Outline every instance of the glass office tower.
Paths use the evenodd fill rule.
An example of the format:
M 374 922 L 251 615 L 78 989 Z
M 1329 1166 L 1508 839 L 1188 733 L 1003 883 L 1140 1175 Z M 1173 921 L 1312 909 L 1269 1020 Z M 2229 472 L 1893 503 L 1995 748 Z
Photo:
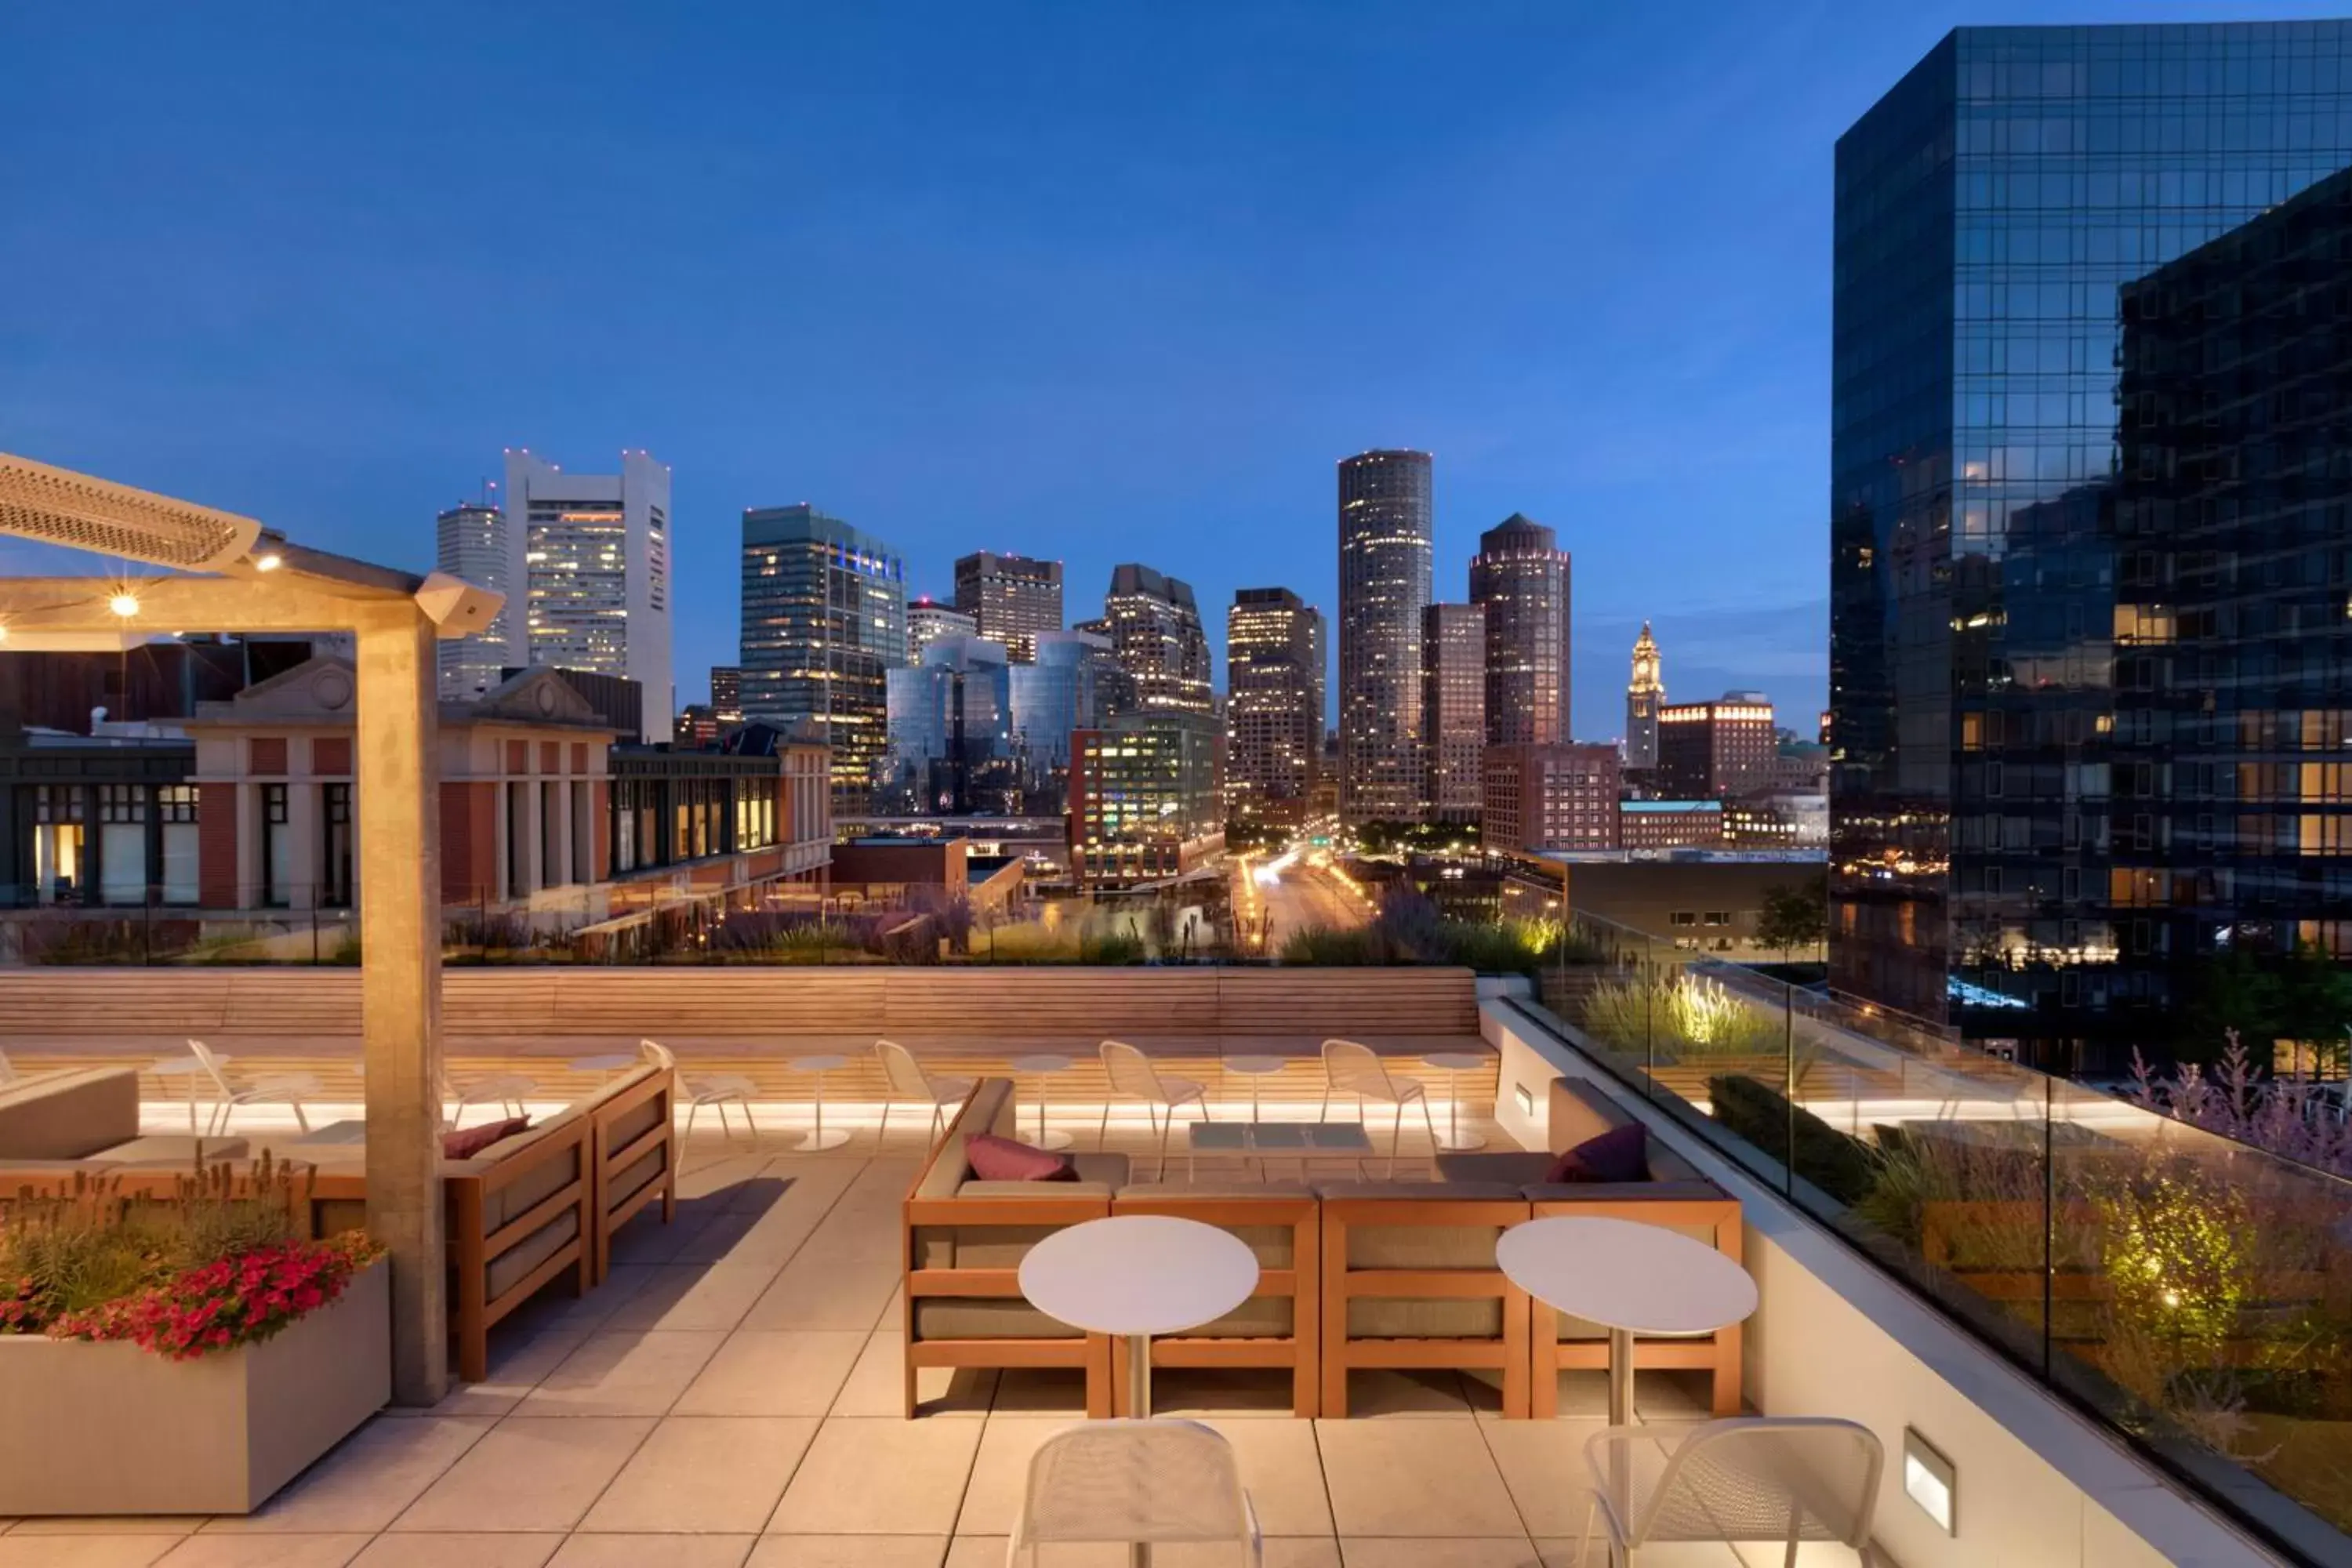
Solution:
M 2342 571 L 2342 550 L 2273 547 L 2250 522 L 2284 496 L 2283 474 L 2264 492 L 2156 494 L 2139 466 L 2180 461 L 2144 437 L 2122 384 L 2134 351 L 2133 297 L 2149 279 L 2352 163 L 2352 27 L 2317 23 L 1962 29 L 1949 36 L 1839 141 L 1836 160 L 1832 510 L 1832 984 L 2063 1068 L 2114 1068 L 2134 1043 L 2164 1043 L 2205 965 L 2233 945 L 2290 943 L 2326 900 L 2315 858 L 2290 881 L 2233 874 L 2249 846 L 2221 790 L 2273 789 L 2352 696 L 2342 665 L 2326 655 L 2304 662 L 2291 692 L 2271 682 L 2284 647 L 2247 637 L 2287 610 L 2288 572 Z M 2275 454 L 2252 421 L 2201 429 L 2202 464 L 2267 473 Z M 2182 628 L 2186 574 L 2236 584 L 2229 612 Z M 2292 483 L 2336 496 L 2315 502 L 2343 533 L 2341 469 L 2300 473 Z M 2242 714 L 2234 687 L 2252 679 L 2271 692 Z M 2210 879 L 2171 872 L 2194 846 Z
M 741 538 L 741 700 L 746 717 L 786 724 L 811 720 L 831 745 L 835 809 L 846 814 L 866 811 L 886 753 L 887 671 L 906 666 L 906 604 L 904 562 L 887 543 L 803 504 L 744 511 Z

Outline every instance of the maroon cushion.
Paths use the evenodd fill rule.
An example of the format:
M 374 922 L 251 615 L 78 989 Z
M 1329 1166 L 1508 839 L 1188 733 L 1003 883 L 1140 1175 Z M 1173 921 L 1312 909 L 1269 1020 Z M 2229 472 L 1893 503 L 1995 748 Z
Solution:
M 1650 1179 L 1646 1149 L 1646 1127 L 1636 1121 L 1614 1128 L 1558 1155 L 1544 1175 L 1545 1184 L 1615 1183 L 1644 1182 Z
M 527 1130 L 530 1124 L 528 1117 L 515 1117 L 445 1133 L 442 1140 L 442 1156 L 449 1160 L 465 1160 L 511 1135 Z
M 966 1139 L 966 1154 L 976 1179 L 992 1181 L 1075 1182 L 1078 1177 L 1070 1157 L 992 1134 L 979 1133 Z

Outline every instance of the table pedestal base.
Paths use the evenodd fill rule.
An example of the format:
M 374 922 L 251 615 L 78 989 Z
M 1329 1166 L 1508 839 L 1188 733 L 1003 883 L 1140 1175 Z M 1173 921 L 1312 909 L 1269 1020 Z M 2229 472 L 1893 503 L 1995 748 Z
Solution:
M 1151 1391 L 1150 1339 L 1149 1335 L 1136 1334 L 1128 1337 L 1129 1412 L 1136 1418 L 1149 1418 L 1151 1413 Z M 1132 1542 L 1128 1558 L 1131 1568 L 1150 1568 L 1153 1549 L 1149 1542 Z
M 1450 1136 L 1440 1140 L 1435 1146 L 1442 1152 L 1465 1152 L 1475 1151 L 1485 1147 L 1486 1141 L 1481 1136 L 1474 1134 L 1466 1136 Z
M 852 1134 L 847 1131 L 834 1129 L 809 1131 L 792 1147 L 800 1152 L 818 1152 L 828 1151 L 844 1146 L 851 1141 Z

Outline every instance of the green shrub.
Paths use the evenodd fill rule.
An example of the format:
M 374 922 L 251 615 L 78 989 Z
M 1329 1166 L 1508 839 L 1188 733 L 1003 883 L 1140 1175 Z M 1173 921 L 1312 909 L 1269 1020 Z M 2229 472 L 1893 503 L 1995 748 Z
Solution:
M 1389 950 L 1377 932 L 1369 928 L 1338 930 L 1318 926 L 1297 928 L 1286 937 L 1280 951 L 1281 963 L 1304 966 L 1370 966 L 1390 963 Z
M 1141 963 L 1146 958 L 1146 946 L 1140 936 L 1132 932 L 1089 932 L 1080 937 L 1077 962 L 1083 964 L 1113 966 Z
M 1718 1074 L 1708 1080 L 1713 1119 L 1774 1161 L 1793 1167 L 1795 1174 L 1847 1205 L 1864 1200 L 1877 1184 L 1880 1163 L 1869 1146 L 1841 1132 L 1764 1083 L 1742 1075 Z M 1790 1153 L 1793 1127 L 1794 1157 Z

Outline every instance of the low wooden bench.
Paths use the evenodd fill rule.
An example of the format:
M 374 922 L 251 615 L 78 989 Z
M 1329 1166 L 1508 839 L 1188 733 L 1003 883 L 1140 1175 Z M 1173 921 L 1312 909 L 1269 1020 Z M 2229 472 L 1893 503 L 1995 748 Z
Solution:
M 1529 1204 L 1512 1188 L 1470 1184 L 1453 1194 L 1422 1184 L 1325 1185 L 1321 1193 L 1321 1415 L 1335 1418 L 1348 1415 L 1348 1373 L 1356 1369 L 1444 1369 L 1499 1372 L 1504 1416 L 1523 1418 L 1529 1412 L 1529 1299 L 1495 1264 L 1495 1244 L 1503 1230 L 1529 1217 Z

